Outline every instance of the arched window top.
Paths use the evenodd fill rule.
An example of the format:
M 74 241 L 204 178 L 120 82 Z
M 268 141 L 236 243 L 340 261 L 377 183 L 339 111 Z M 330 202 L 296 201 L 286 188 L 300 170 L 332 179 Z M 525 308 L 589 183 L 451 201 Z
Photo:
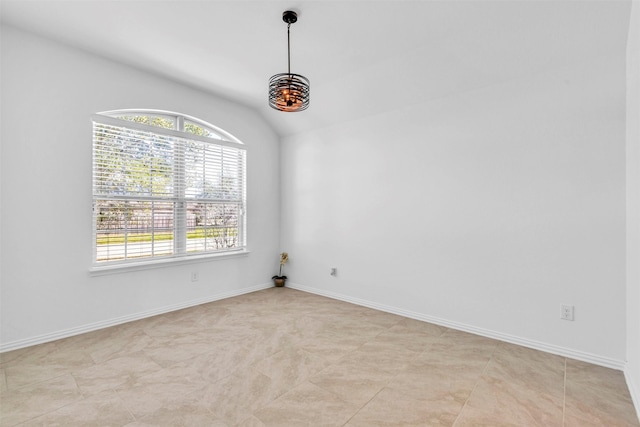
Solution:
M 160 110 L 146 109 L 123 109 L 121 110 L 105 111 L 97 114 L 136 123 L 184 133 L 190 136 L 194 135 L 215 140 L 244 144 L 231 134 L 203 120 L 194 117 L 179 113 Z

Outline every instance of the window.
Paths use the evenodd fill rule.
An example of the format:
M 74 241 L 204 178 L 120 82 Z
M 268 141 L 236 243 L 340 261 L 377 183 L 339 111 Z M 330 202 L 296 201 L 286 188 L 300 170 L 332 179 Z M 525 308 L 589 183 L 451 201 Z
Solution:
M 96 114 L 93 118 L 93 193 L 94 265 L 116 264 L 244 250 L 246 241 L 245 228 L 245 210 L 246 196 L 245 179 L 246 151 L 240 142 L 224 131 L 195 118 L 166 112 L 122 110 Z

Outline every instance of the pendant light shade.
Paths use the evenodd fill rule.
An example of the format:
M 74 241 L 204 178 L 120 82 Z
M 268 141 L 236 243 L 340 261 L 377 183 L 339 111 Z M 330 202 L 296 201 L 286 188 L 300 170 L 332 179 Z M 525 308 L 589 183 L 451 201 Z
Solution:
M 283 20 L 287 25 L 288 51 L 288 72 L 277 74 L 271 77 L 269 83 L 269 105 L 276 110 L 287 112 L 293 112 L 302 111 L 308 108 L 310 96 L 310 83 L 308 79 L 302 75 L 291 73 L 290 60 L 290 24 L 297 22 L 297 14 L 292 11 L 285 11 L 283 14 Z
M 302 75 L 286 73 L 280 73 L 271 77 L 269 83 L 269 105 L 274 109 L 286 112 L 291 112 L 302 111 L 308 108 L 309 104 L 310 87 L 309 80 Z

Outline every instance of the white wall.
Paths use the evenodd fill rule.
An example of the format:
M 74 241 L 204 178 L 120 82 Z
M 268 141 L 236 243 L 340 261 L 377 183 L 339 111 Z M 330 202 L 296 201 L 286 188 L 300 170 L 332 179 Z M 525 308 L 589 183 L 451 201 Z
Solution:
M 1 195 L 2 239 L 1 342 L 4 349 L 28 344 L 33 341 L 152 312 L 234 293 L 266 284 L 277 266 L 279 235 L 279 213 L 278 138 L 266 123 L 252 110 L 172 82 L 5 26 L 2 30 L 2 64 Z M 148 108 L 174 111 L 201 118 L 230 132 L 246 144 L 248 153 L 248 256 L 96 277 L 88 275 L 92 260 L 91 211 L 91 115 L 96 112 L 124 108 Z M 192 283 L 189 277 L 192 270 L 200 272 L 199 282 Z
M 629 35 L 627 49 L 627 187 L 627 356 L 626 379 L 637 409 L 640 414 L 640 2 L 634 1 L 632 5 Z
M 289 280 L 304 289 L 489 334 L 608 365 L 622 368 L 625 354 L 625 62 L 623 53 L 597 58 L 479 90 L 416 105 L 331 128 L 286 137 L 282 147 L 282 249 L 290 252 Z M 560 320 L 560 304 L 575 304 L 575 322 Z M 331 278 L 328 268 L 337 267 L 339 276 Z

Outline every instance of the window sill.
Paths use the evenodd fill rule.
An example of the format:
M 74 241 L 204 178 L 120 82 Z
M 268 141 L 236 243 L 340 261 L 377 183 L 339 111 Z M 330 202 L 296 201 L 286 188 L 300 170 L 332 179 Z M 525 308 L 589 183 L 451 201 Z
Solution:
M 90 276 L 98 276 L 110 274 L 115 274 L 143 270 L 174 266 L 179 265 L 205 262 L 246 256 L 251 252 L 246 250 L 238 251 L 214 254 L 209 254 L 181 257 L 160 259 L 140 262 L 129 262 L 100 266 L 102 265 L 94 265 L 89 270 Z

